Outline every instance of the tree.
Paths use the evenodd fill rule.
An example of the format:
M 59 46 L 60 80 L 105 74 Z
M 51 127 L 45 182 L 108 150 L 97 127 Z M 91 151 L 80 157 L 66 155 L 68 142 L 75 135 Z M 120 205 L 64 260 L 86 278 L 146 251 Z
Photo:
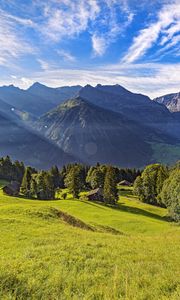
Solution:
M 167 168 L 162 165 L 158 164 L 151 164 L 146 167 L 142 173 L 141 177 L 138 177 L 135 182 L 134 189 L 135 194 L 137 194 L 140 200 L 143 202 L 156 205 L 160 205 L 163 206 L 163 205 L 159 197 L 159 192 L 160 194 L 163 184 L 163 183 L 168 176 L 168 172 Z
M 82 189 L 84 185 L 84 183 L 82 181 L 81 174 L 81 170 L 80 166 L 76 165 L 75 165 L 71 167 L 65 178 L 65 185 L 73 195 L 76 199 L 77 198 L 79 197 L 79 193 Z
M 25 171 L 25 167 L 23 162 L 20 162 L 16 160 L 13 165 L 14 171 L 14 173 L 13 180 L 17 181 L 21 183 L 22 181 L 23 176 Z
M 91 167 L 88 172 L 86 179 L 86 182 L 90 184 L 91 188 L 96 189 L 94 188 L 99 188 L 99 187 L 103 188 L 104 184 L 105 176 L 107 167 L 103 165 L 98 165 L 95 167 Z
M 106 203 L 113 204 L 113 206 L 116 202 L 118 198 L 117 183 L 116 169 L 111 166 L 110 165 L 107 169 L 105 177 L 103 193 L 104 198 Z
M 49 172 L 51 177 L 52 177 L 52 180 L 54 185 L 54 189 L 56 189 L 60 187 L 63 187 L 63 183 L 62 180 L 63 182 L 62 176 L 61 176 L 57 166 L 53 166 Z
M 32 178 L 31 180 L 30 189 L 30 196 L 33 197 L 37 197 L 37 185 L 36 178 Z
M 20 191 L 23 195 L 27 197 L 30 196 L 31 179 L 32 174 L 31 169 L 30 167 L 26 167 L 25 170 L 24 176 L 23 177 L 21 186 Z
M 144 198 L 143 191 L 143 181 L 141 177 L 142 176 L 138 176 L 135 181 L 134 184 L 134 188 L 133 190 L 135 195 L 139 197 L 140 199 L 143 198 Z
M 42 171 L 37 175 L 36 179 L 37 185 L 37 198 L 40 199 L 48 200 L 56 198 L 55 197 L 55 190 L 53 181 L 52 177 L 49 172 L 43 171 Z
M 180 221 L 180 169 L 174 169 L 170 174 L 169 178 L 164 182 L 160 196 L 161 200 L 165 205 L 168 208 L 169 214 L 175 221 Z

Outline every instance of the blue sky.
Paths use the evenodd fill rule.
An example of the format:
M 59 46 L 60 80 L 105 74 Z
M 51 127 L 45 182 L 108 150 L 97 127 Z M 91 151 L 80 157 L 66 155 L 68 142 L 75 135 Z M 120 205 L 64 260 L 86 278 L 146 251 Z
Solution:
M 84 85 L 88 83 L 94 85 L 98 83 L 105 84 L 120 84 L 133 91 L 144 93 L 152 97 L 168 93 L 180 91 L 180 0 L 58 0 L 0 0 L 0 85 L 13 84 L 22 88 L 26 88 L 34 82 L 38 81 L 50 86 L 56 86 L 80 84 Z

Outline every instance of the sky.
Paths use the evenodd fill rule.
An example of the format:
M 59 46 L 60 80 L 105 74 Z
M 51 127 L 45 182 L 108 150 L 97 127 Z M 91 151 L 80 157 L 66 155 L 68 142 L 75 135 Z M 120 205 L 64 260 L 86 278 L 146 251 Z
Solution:
M 52 87 L 57 87 L 66 85 L 107 84 L 119 84 L 132 91 L 146 94 L 152 98 L 166 94 L 180 91 L 180 0 L 47 0 L 0 0 L 0 85 L 8 85 L 13 84 L 25 89 L 37 81 Z

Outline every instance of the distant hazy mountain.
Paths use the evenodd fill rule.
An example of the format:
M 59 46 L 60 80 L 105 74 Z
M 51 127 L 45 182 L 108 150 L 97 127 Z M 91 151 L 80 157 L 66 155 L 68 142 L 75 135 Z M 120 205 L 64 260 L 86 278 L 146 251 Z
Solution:
M 28 92 L 36 97 L 41 97 L 41 98 L 46 100 L 46 103 L 50 103 L 52 107 L 54 107 L 60 104 L 64 101 L 69 99 L 75 96 L 79 91 L 82 87 L 80 86 L 67 86 L 63 87 L 55 88 L 48 87 L 44 85 L 37 82 L 33 84 L 27 91 Z
M 98 161 L 102 163 L 109 163 L 121 166 L 142 166 L 151 161 L 152 151 L 149 143 L 148 142 L 155 133 L 145 127 L 140 126 L 137 122 L 131 121 L 125 116 L 106 109 L 101 108 L 90 103 L 78 96 L 76 99 L 70 100 L 59 106 L 55 109 L 41 117 L 35 127 L 52 140 L 65 151 L 69 153 L 77 156 L 87 163 L 95 163 Z
M 22 160 L 27 164 L 39 168 L 46 168 L 50 167 L 54 164 L 61 166 L 66 163 L 77 161 L 74 157 L 65 153 L 59 148 L 43 137 L 27 128 L 20 122 L 13 120 L 6 115 L 0 112 L 0 156 L 10 155 L 14 159 Z
M 166 95 L 159 97 L 155 98 L 154 101 L 165 105 L 169 110 L 169 111 L 174 112 L 180 112 L 180 91 L 179 93 L 175 93 Z
M 180 138 L 179 129 L 179 125 L 167 108 L 165 106 L 154 101 L 151 101 L 149 97 L 139 94 L 133 93 L 118 85 L 110 86 L 96 85 L 98 86 L 94 87 L 88 85 L 80 90 L 79 95 L 90 102 L 95 104 L 101 107 L 106 108 L 113 111 L 118 112 L 126 116 L 130 119 L 140 123 L 142 125 L 151 127 L 163 133 L 171 135 L 176 138 Z
M 39 116 L 45 113 L 64 101 L 72 97 L 78 92 L 81 87 L 80 86 L 60 88 L 55 89 L 47 87 L 39 83 L 34 83 L 28 90 L 23 90 L 19 88 L 12 85 L 0 87 L 0 97 L 3 101 L 21 111 L 26 112 L 30 114 L 35 116 Z

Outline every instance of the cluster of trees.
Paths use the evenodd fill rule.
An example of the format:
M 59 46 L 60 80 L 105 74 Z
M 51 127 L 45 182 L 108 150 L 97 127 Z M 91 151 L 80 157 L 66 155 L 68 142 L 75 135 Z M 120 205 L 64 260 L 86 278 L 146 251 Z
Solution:
M 25 169 L 25 167 L 23 163 L 18 161 L 12 162 L 11 158 L 8 156 L 0 158 L 0 178 L 5 180 L 12 181 L 16 181 L 21 182 L 22 180 Z
M 25 170 L 24 175 L 22 180 L 20 192 L 25 196 L 29 198 L 34 198 L 47 200 L 56 198 L 55 197 L 56 189 L 60 187 L 62 184 L 61 174 L 56 166 L 52 167 L 50 171 L 42 171 L 38 172 L 30 167 L 27 167 Z
M 65 185 L 73 195 L 75 198 L 79 198 L 79 193 L 85 189 L 92 189 L 101 188 L 103 192 L 104 201 L 109 204 L 115 204 L 117 200 L 118 192 L 117 194 L 118 172 L 118 168 L 111 166 L 102 165 L 98 164 L 92 167 L 86 167 L 79 164 L 71 165 L 71 166 L 66 174 L 64 181 Z
M 134 192 L 139 198 L 143 202 L 161 206 L 162 207 L 168 207 L 169 215 L 176 221 L 180 221 L 180 163 L 177 163 L 174 167 L 168 168 L 160 164 L 153 164 L 146 167 L 140 176 L 137 177 L 134 183 Z
M 25 168 L 22 182 L 21 187 L 21 194 L 27 197 L 31 197 L 39 199 L 54 199 L 57 189 L 67 187 L 70 192 L 72 193 L 75 198 L 78 198 L 81 191 L 99 188 L 102 188 L 104 198 L 107 203 L 115 204 L 117 197 L 117 183 L 123 179 L 131 179 L 132 182 L 140 173 L 140 171 L 135 169 L 120 169 L 115 167 L 104 165 L 100 165 L 98 162 L 97 165 L 92 167 L 81 164 L 69 164 L 65 166 L 60 170 L 56 166 L 52 167 L 49 171 L 42 171 L 38 172 L 34 169 L 30 167 Z

